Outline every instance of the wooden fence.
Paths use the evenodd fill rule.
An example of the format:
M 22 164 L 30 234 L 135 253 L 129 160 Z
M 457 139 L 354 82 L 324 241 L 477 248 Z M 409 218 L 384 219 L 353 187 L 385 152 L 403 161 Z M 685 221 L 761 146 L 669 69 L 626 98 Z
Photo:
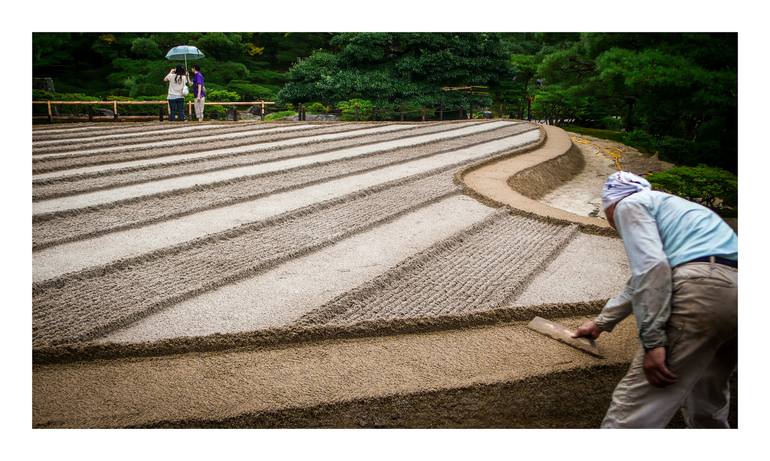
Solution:
M 119 115 L 118 106 L 123 105 L 135 106 L 140 105 L 160 105 L 158 118 L 162 121 L 164 112 L 162 107 L 166 107 L 165 113 L 169 115 L 170 109 L 167 100 L 143 101 L 64 101 L 44 100 L 46 101 L 32 101 L 33 105 L 47 105 L 47 115 L 41 116 L 33 116 L 33 119 L 47 119 L 49 123 L 53 123 L 54 119 L 71 119 L 71 117 L 63 117 L 55 116 L 53 108 L 58 105 L 84 106 L 88 106 L 88 120 L 93 121 L 95 116 L 91 107 L 95 105 L 103 105 L 112 106 L 113 120 L 127 119 L 125 120 L 138 119 L 146 119 L 153 116 L 141 116 Z M 241 102 L 214 102 L 206 101 L 205 105 L 231 106 L 233 109 L 237 106 L 259 106 L 259 116 L 264 121 L 265 112 L 265 106 L 275 104 L 275 102 L 264 101 Z M 193 101 L 188 101 L 188 113 L 191 117 L 193 113 Z M 234 110 L 234 120 L 237 120 L 237 112 Z

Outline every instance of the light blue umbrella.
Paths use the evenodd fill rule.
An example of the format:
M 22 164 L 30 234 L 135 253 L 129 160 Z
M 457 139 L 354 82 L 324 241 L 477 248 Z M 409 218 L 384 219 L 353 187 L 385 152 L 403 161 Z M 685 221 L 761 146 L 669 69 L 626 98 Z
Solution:
M 185 64 L 185 69 L 187 69 L 187 60 L 196 60 L 204 58 L 205 56 L 197 47 L 193 46 L 184 45 L 180 45 L 175 47 L 168 51 L 165 57 L 170 60 L 184 60 Z

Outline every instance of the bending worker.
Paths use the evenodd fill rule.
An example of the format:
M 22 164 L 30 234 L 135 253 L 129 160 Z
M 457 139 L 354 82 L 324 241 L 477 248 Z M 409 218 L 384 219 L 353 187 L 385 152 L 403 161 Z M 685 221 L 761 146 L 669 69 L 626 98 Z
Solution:
M 688 427 L 728 427 L 729 379 L 737 365 L 737 235 L 716 213 L 700 205 L 670 194 L 652 190 L 646 179 L 623 171 L 610 175 L 602 190 L 602 205 L 610 225 L 620 233 L 630 264 L 631 277 L 624 291 L 607 303 L 597 318 L 582 325 L 574 335 L 596 338 L 604 331 L 609 331 L 633 311 L 642 347 L 635 356 L 626 375 L 615 388 L 610 405 L 601 427 L 661 428 L 666 426 L 680 407 Z

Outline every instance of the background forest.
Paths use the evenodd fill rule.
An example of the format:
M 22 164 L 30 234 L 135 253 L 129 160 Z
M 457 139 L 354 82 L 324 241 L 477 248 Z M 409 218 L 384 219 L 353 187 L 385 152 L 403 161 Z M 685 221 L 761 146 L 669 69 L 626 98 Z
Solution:
M 548 121 L 584 133 L 617 140 L 681 165 L 710 165 L 737 173 L 737 34 L 680 33 L 211 33 L 33 33 L 33 77 L 53 79 L 55 92 L 33 89 L 33 99 L 165 99 L 166 87 L 162 79 L 173 65 L 163 57 L 170 47 L 185 43 L 199 47 L 207 57 L 201 61 L 210 101 L 277 101 L 280 107 L 291 109 L 300 102 L 311 111 L 348 110 L 357 104 L 365 118 L 373 107 L 381 111 L 421 108 L 450 111 L 460 109 L 476 114 L 484 110 L 498 116 Z M 444 91 L 445 87 L 473 87 L 458 91 Z

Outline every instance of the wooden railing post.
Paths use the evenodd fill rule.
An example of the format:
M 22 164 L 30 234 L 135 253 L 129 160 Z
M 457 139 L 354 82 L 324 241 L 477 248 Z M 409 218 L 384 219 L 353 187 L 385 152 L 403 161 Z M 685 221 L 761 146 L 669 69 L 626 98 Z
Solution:
M 421 119 L 423 122 L 426 121 L 426 110 L 427 109 L 423 108 L 421 110 Z
M 440 121 L 443 121 L 443 110 L 444 112 L 443 103 L 440 107 L 439 113 L 440 117 Z
M 116 121 L 118 118 L 117 101 L 113 101 L 113 113 L 114 113 L 113 117 Z
M 92 122 L 93 120 L 94 112 L 92 106 L 88 106 L 87 109 L 88 114 L 88 118 L 89 122 Z
M 356 104 L 355 107 L 355 115 L 356 121 L 360 121 L 360 108 L 358 104 Z
M 193 103 L 194 102 L 190 101 L 188 103 L 188 116 L 191 120 L 193 117 Z
M 162 122 L 164 118 L 163 113 L 163 106 L 159 107 L 159 121 L 161 121 Z
M 265 113 L 265 104 L 263 100 L 260 100 L 260 117 L 261 121 L 264 121 Z
M 51 104 L 50 99 L 48 102 L 47 100 L 47 105 L 48 119 L 49 123 L 53 123 L 53 117 Z

